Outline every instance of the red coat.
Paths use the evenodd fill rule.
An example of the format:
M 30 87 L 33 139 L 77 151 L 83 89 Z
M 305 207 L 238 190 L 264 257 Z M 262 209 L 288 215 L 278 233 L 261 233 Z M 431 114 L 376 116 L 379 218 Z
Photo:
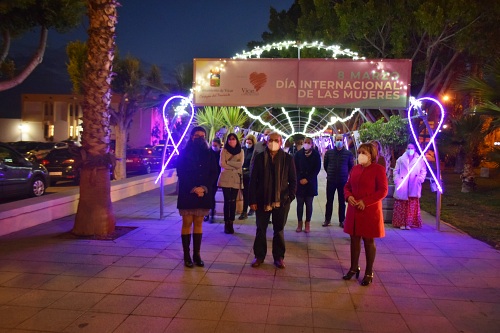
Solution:
M 344 232 L 353 235 L 371 238 L 384 237 L 385 233 L 382 209 L 382 201 L 386 196 L 388 192 L 388 183 L 384 167 L 375 163 L 371 163 L 368 167 L 364 167 L 359 164 L 353 167 L 350 174 L 347 182 L 344 188 L 344 193 L 346 200 L 352 195 L 357 200 L 362 199 L 365 204 L 365 210 L 360 210 L 353 206 L 348 204 L 344 228 Z

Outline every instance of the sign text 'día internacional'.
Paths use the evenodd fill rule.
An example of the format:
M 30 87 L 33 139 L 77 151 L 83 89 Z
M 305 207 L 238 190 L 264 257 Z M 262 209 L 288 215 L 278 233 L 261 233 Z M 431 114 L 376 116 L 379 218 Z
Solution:
M 229 59 L 194 59 L 194 104 L 200 106 L 236 106 L 243 105 L 248 107 L 263 106 L 300 106 L 362 108 L 379 108 L 406 109 L 408 104 L 411 64 L 410 60 L 393 60 L 301 59 L 247 59 L 243 60 Z

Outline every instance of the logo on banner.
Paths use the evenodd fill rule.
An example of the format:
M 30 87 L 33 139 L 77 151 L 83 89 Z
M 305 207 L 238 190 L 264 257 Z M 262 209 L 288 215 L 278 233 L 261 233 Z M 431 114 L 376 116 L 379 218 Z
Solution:
M 267 75 L 264 73 L 262 73 L 252 72 L 249 77 L 251 83 L 257 92 L 266 84 L 267 80 Z

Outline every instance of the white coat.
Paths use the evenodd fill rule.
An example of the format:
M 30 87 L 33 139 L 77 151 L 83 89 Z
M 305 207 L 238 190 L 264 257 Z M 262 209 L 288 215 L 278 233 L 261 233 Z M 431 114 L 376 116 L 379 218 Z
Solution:
M 239 189 L 244 187 L 240 182 L 240 176 L 242 173 L 242 168 L 244 161 L 244 152 L 242 148 L 241 152 L 237 155 L 233 155 L 229 153 L 226 149 L 222 149 L 219 163 L 221 167 L 221 171 L 217 185 L 218 187 L 227 188 L 232 188 Z
M 408 200 L 409 197 L 414 197 L 421 198 L 421 193 L 422 184 L 425 180 L 427 171 L 425 162 L 421 158 L 419 161 L 419 155 L 415 153 L 410 163 L 408 152 L 405 152 L 402 156 L 397 159 L 393 174 L 395 189 L 393 197 L 399 200 Z M 404 179 L 410 170 L 415 164 L 417 164 L 413 169 L 410 175 L 406 180 Z

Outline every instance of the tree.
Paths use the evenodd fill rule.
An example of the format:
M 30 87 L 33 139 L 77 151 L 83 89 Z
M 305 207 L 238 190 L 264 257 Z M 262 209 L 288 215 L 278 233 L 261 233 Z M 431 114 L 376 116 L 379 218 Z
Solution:
M 42 61 L 43 59 L 48 38 L 49 29 L 54 29 L 60 33 L 66 32 L 78 25 L 82 20 L 85 11 L 85 1 L 81 0 L 53 0 L 49 1 L 27 0 L 2 0 L 0 3 L 0 29 L 3 42 L 0 49 L 0 91 L 4 91 L 12 88 L 22 83 Z M 40 28 L 40 37 L 38 45 L 29 62 L 20 69 L 16 69 L 16 64 L 14 60 L 8 57 L 11 44 L 11 39 L 22 35 L 27 32 L 36 28 Z
M 81 157 L 80 197 L 72 233 L 82 236 L 87 236 L 91 235 L 104 237 L 113 233 L 115 229 L 115 221 L 110 194 L 110 172 L 113 162 L 113 156 L 109 154 L 110 134 L 110 117 L 109 108 L 111 97 L 111 91 L 110 84 L 112 72 L 115 46 L 115 26 L 117 22 L 117 0 L 88 0 L 87 4 L 89 20 L 88 52 L 82 84 L 83 98 L 82 106 L 83 112 L 83 126 Z
M 435 95 L 447 90 L 460 71 L 477 63 L 482 63 L 490 54 L 498 54 L 500 50 L 500 27 L 497 22 L 500 11 L 500 3 L 487 1 L 447 0 L 406 0 L 402 1 L 382 0 L 361 0 L 327 1 L 299 0 L 304 20 L 301 16 L 297 29 L 302 40 L 322 38 L 325 42 L 335 41 L 354 49 L 364 56 L 375 58 L 407 58 L 413 61 L 413 69 L 412 92 L 414 96 Z M 317 24 L 311 26 L 311 20 Z
M 198 126 L 202 126 L 207 132 L 207 139 L 210 143 L 214 139 L 217 132 L 223 125 L 223 120 L 221 108 L 217 107 L 207 106 L 202 109 L 198 109 L 198 110 L 195 116 L 195 121 Z
M 395 165 L 396 159 L 395 152 L 408 143 L 408 123 L 399 116 L 391 116 L 387 123 L 384 119 L 380 119 L 373 123 L 369 122 L 363 123 L 359 131 L 361 142 L 368 142 L 372 140 L 378 140 L 382 146 L 382 153 L 386 161 L 386 173 L 388 173 L 388 168 Z
M 149 73 L 145 74 L 141 66 L 140 60 L 131 56 L 128 56 L 122 59 L 116 57 L 113 66 L 113 77 L 111 88 L 113 92 L 120 96 L 120 100 L 117 109 L 111 108 L 109 110 L 111 117 L 111 123 L 114 127 L 114 131 L 116 142 L 114 154 L 117 158 L 116 166 L 114 170 L 115 179 L 122 179 L 126 178 L 126 150 L 129 130 L 134 116 L 138 111 L 159 106 L 161 103 L 160 95 L 168 90 L 163 83 L 160 69 L 155 65 L 152 66 Z M 69 58 L 68 71 L 73 84 L 73 90 L 75 94 L 80 94 L 80 88 L 83 77 L 83 70 L 87 48 L 86 43 L 77 41 L 69 43 L 67 47 L 67 53 Z

